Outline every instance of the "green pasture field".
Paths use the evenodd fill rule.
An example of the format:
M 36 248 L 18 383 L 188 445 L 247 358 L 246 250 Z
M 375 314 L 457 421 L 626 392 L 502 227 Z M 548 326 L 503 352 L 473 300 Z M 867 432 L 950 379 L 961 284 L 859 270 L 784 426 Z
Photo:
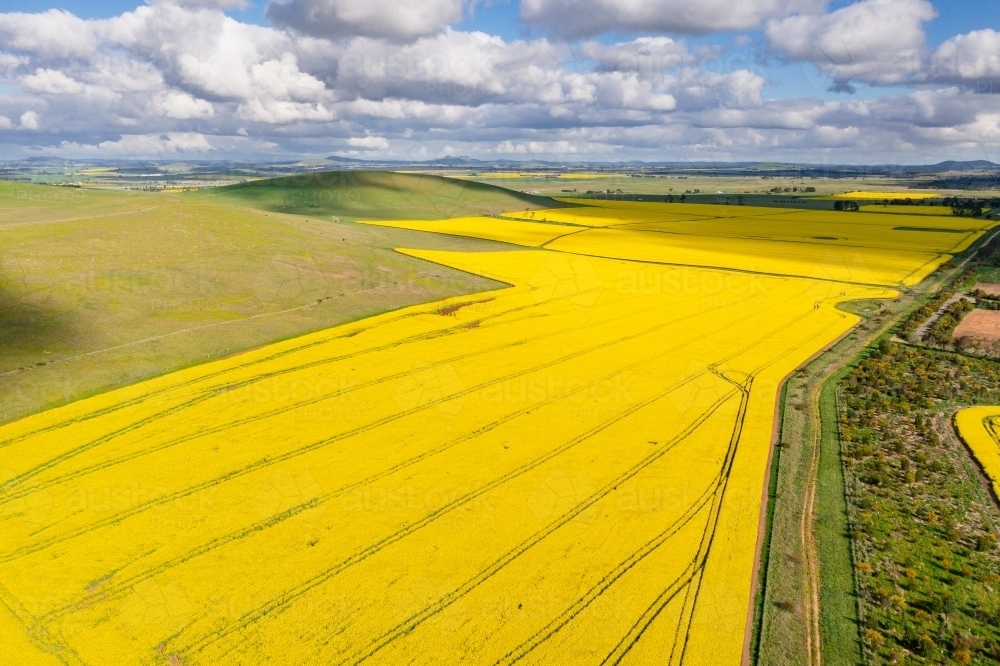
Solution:
M 414 217 L 476 211 L 489 206 L 523 208 L 532 204 L 503 190 L 428 177 L 368 174 L 353 178 L 346 193 L 330 182 L 254 184 L 201 193 L 179 194 L 108 191 L 0 182 L 0 423 L 85 396 L 282 339 L 413 304 L 501 287 L 499 283 L 395 253 L 395 247 L 486 251 L 507 246 L 491 242 L 352 224 L 351 216 Z

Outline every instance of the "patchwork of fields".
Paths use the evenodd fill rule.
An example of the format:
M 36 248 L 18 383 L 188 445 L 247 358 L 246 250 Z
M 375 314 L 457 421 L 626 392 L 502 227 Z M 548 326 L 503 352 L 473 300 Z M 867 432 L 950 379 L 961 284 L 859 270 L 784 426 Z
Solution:
M 508 283 L 509 288 L 398 310 L 152 380 L 34 416 L 0 428 L 0 635 L 16 659 L 26 663 L 105 664 L 613 663 L 732 664 L 743 656 L 778 387 L 785 376 L 852 328 L 859 319 L 834 307 L 845 300 L 894 297 L 896 287 L 915 283 L 981 235 L 988 222 L 854 214 L 819 214 L 736 207 L 611 204 L 489 218 L 379 223 L 388 226 L 504 241 L 533 249 L 505 252 L 403 251 L 418 258 Z

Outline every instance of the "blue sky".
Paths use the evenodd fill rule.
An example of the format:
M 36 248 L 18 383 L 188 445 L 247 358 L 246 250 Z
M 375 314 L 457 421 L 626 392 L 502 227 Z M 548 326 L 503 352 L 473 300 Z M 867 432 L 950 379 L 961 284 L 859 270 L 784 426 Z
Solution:
M 673 160 L 679 156 L 825 162 L 916 162 L 996 154 L 1000 136 L 1000 19 L 995 0 L 756 0 L 651 0 L 639 6 L 596 0 L 278 0 L 271 6 L 238 0 L 50 1 L 4 0 L 0 14 L 0 159 L 39 154 L 95 155 L 175 153 L 180 157 L 268 157 L 341 155 L 405 158 L 466 154 L 487 158 L 601 160 Z

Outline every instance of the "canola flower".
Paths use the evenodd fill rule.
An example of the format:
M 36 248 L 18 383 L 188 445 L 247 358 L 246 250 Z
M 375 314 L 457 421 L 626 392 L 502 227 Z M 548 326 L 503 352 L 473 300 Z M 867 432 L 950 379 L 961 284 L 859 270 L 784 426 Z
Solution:
M 819 264 L 783 255 L 753 257 L 763 271 L 731 270 L 740 249 L 709 235 L 699 254 L 719 269 L 642 261 L 676 251 L 637 232 L 489 218 L 385 224 L 500 240 L 535 249 L 477 253 L 406 251 L 412 256 L 500 280 L 511 287 L 388 313 L 172 374 L 52 410 L 0 428 L 0 638 L 13 663 L 130 664 L 649 664 L 735 664 L 743 655 L 778 387 L 785 376 L 855 326 L 859 318 L 835 308 L 843 300 L 894 297 L 891 285 L 942 261 L 955 239 L 935 253 L 901 249 L 902 260 L 883 266 L 884 247 L 851 248 L 872 262 L 858 283 L 837 282 L 839 249 L 817 240 Z M 537 248 L 580 236 L 561 250 Z
M 993 485 L 994 492 L 1000 495 L 1000 407 L 975 407 L 959 411 L 955 416 L 955 420 L 960 436 L 973 453 Z

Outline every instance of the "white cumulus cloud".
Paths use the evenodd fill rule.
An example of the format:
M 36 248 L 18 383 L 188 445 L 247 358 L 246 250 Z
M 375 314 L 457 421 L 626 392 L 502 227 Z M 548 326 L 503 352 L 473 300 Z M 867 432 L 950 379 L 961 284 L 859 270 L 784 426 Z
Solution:
M 364 137 L 352 137 L 347 139 L 347 145 L 366 150 L 385 150 L 389 148 L 389 143 L 385 138 L 376 136 L 366 136 Z
M 176 119 L 186 119 L 210 117 L 214 115 L 214 108 L 210 102 L 202 99 L 197 99 L 183 92 L 169 92 L 159 102 L 159 107 L 166 116 Z
M 830 78 L 835 88 L 848 86 L 851 80 L 880 84 L 893 84 L 909 80 L 921 74 L 925 67 L 926 41 L 923 24 L 936 16 L 937 12 L 928 0 L 863 0 L 828 14 L 807 14 L 769 21 L 765 31 L 771 47 L 784 53 L 788 58 L 812 63 Z
M 686 44 L 667 37 L 640 37 L 630 42 L 607 45 L 597 42 L 585 42 L 580 49 L 582 55 L 599 62 L 601 69 L 608 71 L 633 71 L 643 73 L 655 73 L 676 68 L 685 64 L 692 64 L 694 60 L 687 50 Z
M 522 10 L 531 25 L 552 28 L 556 35 L 512 38 L 454 28 L 477 0 L 368 0 L 280 0 L 270 12 L 287 12 L 273 27 L 246 24 L 222 11 L 241 3 L 228 0 L 150 0 L 133 10 L 107 19 L 84 20 L 63 11 L 0 14 L 0 150 L 5 157 L 52 153 L 77 156 L 240 155 L 249 157 L 327 155 L 332 141 L 356 154 L 421 159 L 448 154 L 596 159 L 783 159 L 812 162 L 820 150 L 832 160 L 927 159 L 967 150 L 1000 161 L 1000 122 L 995 95 L 976 95 L 983 83 L 1000 86 L 1000 32 L 981 30 L 953 37 L 931 53 L 922 27 L 935 11 L 926 0 L 859 0 L 828 13 L 826 0 L 647 0 L 523 0 Z M 772 51 L 796 62 L 834 88 L 849 89 L 853 81 L 900 86 L 901 90 L 863 99 L 767 98 L 784 75 L 742 38 L 733 52 L 721 41 L 697 48 L 677 34 L 762 27 Z M 593 34 L 633 31 L 645 36 L 619 40 L 564 41 L 559 34 Z
M 301 33 L 321 37 L 341 38 L 361 36 L 399 40 L 409 40 L 433 34 L 461 20 L 468 0 L 290 0 L 268 4 L 267 15 L 275 24 L 294 29 Z
M 100 152 L 111 155 L 122 155 L 127 156 L 172 153 L 207 153 L 213 149 L 207 137 L 199 133 L 172 133 L 162 134 L 123 135 L 119 140 L 101 142 L 98 146 Z
M 20 128 L 27 130 L 37 130 L 40 126 L 40 119 L 39 114 L 33 111 L 27 111 L 20 116 Z
M 934 53 L 932 58 L 931 75 L 936 79 L 971 82 L 983 82 L 990 81 L 1000 85 L 1000 33 L 991 29 L 985 29 L 954 37 L 944 42 Z
M 24 77 L 21 81 L 21 86 L 27 91 L 42 94 L 79 94 L 85 92 L 85 86 L 58 70 L 38 68 L 34 74 Z
M 92 24 L 77 17 L 67 11 L 52 9 L 41 13 L 0 13 L 0 43 L 4 50 L 17 50 L 25 54 L 37 55 L 48 59 L 82 57 L 87 57 L 96 51 L 98 43 Z

